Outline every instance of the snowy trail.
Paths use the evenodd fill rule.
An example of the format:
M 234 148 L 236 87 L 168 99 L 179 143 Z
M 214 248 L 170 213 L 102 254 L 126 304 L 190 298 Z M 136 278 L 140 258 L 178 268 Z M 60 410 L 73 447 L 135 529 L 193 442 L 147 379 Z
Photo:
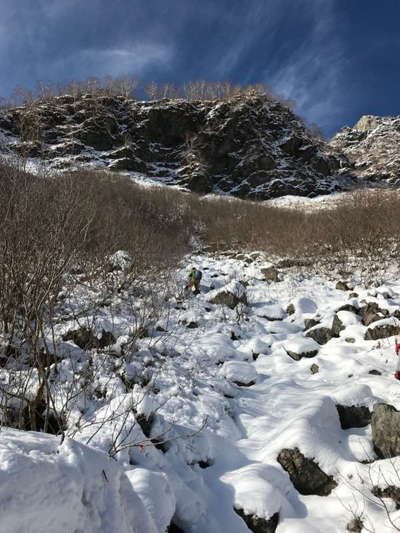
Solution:
M 288 340 L 302 336 L 304 315 L 297 317 L 285 316 L 284 320 L 271 322 L 260 318 L 260 310 L 268 306 L 280 305 L 284 308 L 291 301 L 303 295 L 315 302 L 323 320 L 331 316 L 347 300 L 346 295 L 326 284 L 322 285 L 306 280 L 294 289 L 292 279 L 272 287 L 258 282 L 248 290 L 251 300 L 247 325 L 240 327 L 244 340 L 234 342 L 237 351 L 249 341 L 270 341 L 270 350 L 250 364 L 257 370 L 257 383 L 249 387 L 240 387 L 240 392 L 231 400 L 235 423 L 239 431 L 238 439 L 224 440 L 214 447 L 221 451 L 213 456 L 214 465 L 203 471 L 202 475 L 208 490 L 207 504 L 209 521 L 206 528 L 202 522 L 189 529 L 194 533 L 217 532 L 245 533 L 249 531 L 243 520 L 232 511 L 233 503 L 248 512 L 267 517 L 279 510 L 281 518 L 277 533 L 344 532 L 351 516 L 347 507 L 354 498 L 354 489 L 342 484 L 327 497 L 300 495 L 292 486 L 288 476 L 276 460 L 280 450 L 286 447 L 298 447 L 306 456 L 315 458 L 324 471 L 339 477 L 350 472 L 353 476 L 365 467 L 360 462 L 371 451 L 370 428 L 344 430 L 340 428 L 335 403 L 371 405 L 386 398 L 395 406 L 400 406 L 399 384 L 392 379 L 393 360 L 390 341 L 384 340 L 376 351 L 370 341 L 363 341 L 365 326 L 351 325 L 321 348 L 317 358 L 293 361 L 282 348 Z M 310 369 L 311 363 L 318 363 L 321 372 L 312 376 Z M 351 345 L 344 339 L 352 333 L 358 341 Z M 381 370 L 382 376 L 368 375 L 368 369 Z M 380 523 L 381 532 L 393 530 Z
M 137 341 L 137 346 L 125 359 L 114 355 L 126 339 L 133 320 L 132 307 L 121 299 L 101 310 L 94 322 L 98 332 L 112 331 L 117 341 L 110 352 L 85 352 L 71 342 L 64 342 L 61 335 L 77 327 L 73 321 L 61 321 L 56 331 L 62 349 L 70 354 L 59 363 L 60 377 L 69 378 L 79 365 L 93 365 L 92 390 L 102 393 L 75 411 L 78 418 L 84 413 L 88 422 L 106 420 L 112 412 L 136 406 L 122 432 L 123 442 L 133 443 L 119 452 L 116 461 L 106 458 L 114 435 L 119 432 L 119 419 L 102 424 L 98 431 L 89 424 L 74 435 L 77 453 L 93 462 L 88 480 L 83 461 L 75 460 L 65 479 L 56 480 L 61 489 L 71 483 L 93 495 L 90 510 L 84 497 L 79 504 L 79 514 L 69 529 L 60 522 L 60 533 L 73 533 L 76 520 L 87 520 L 87 533 L 108 533 L 108 502 L 97 503 L 105 482 L 102 470 L 113 472 L 113 484 L 108 487 L 118 509 L 131 508 L 127 521 L 120 523 L 116 512 L 111 519 L 115 533 L 164 533 L 171 521 L 185 533 L 248 533 L 250 529 L 236 511 L 267 521 L 280 513 L 276 533 L 344 533 L 353 515 L 363 515 L 370 530 L 385 533 L 394 531 L 381 508 L 370 500 L 371 479 L 381 487 L 380 469 L 398 485 L 391 461 L 375 460 L 370 426 L 342 429 L 336 405 L 373 407 L 377 402 L 386 402 L 400 410 L 400 384 L 392 378 L 396 362 L 393 347 L 394 339 L 364 340 L 367 329 L 356 310 L 367 303 L 375 304 L 389 316 L 400 309 L 400 282 L 394 281 L 369 290 L 354 284 L 355 297 L 335 288 L 335 282 L 304 273 L 284 271 L 279 282 L 266 282 L 261 270 L 268 265 L 263 258 L 251 260 L 201 255 L 187 259 L 203 271 L 202 292 L 196 297 L 172 296 L 169 311 L 155 322 L 151 334 Z M 36 433 L 24 440 L 24 432 L 0 432 L 0 453 L 5 458 L 0 468 L 4 488 L 14 475 L 8 465 L 22 461 L 30 467 L 22 469 L 19 481 L 31 494 L 38 490 L 29 475 L 36 469 L 36 454 L 44 465 L 55 463 L 62 473 L 71 455 L 68 444 L 61 446 L 55 437 Z M 306 459 L 311 459 L 338 484 L 327 496 L 303 495 L 296 488 L 277 459 L 282 450 L 297 448 Z M 60 515 L 68 522 L 68 509 L 76 503 L 70 498 L 61 501 L 45 474 L 38 493 L 45 513 L 45 502 L 52 501 L 54 516 Z M 26 516 L 37 516 L 27 527 L 25 518 L 7 509 L 8 533 L 38 533 L 43 521 L 35 508 L 28 508 Z M 341 331 L 321 345 L 306 336 L 306 320 L 319 320 L 315 328 L 333 328 L 334 317 L 340 317 Z M 227 289 L 247 294 L 248 305 L 233 309 L 210 300 Z M 166 434 L 166 447 L 134 444 L 146 441 L 145 429 L 137 420 L 137 415 L 154 416 L 147 429 L 154 440 Z M 74 309 L 85 308 L 86 292 L 67 302 Z M 182 286 L 187 275 L 187 265 L 177 273 Z M 310 355 L 296 361 L 287 352 Z M 145 386 L 142 379 L 149 370 L 151 378 Z M 400 521 L 400 512 L 393 508 L 392 516 Z M 100 525 L 90 521 L 89 514 L 93 512 Z M 293 314 L 287 313 L 288 304 L 293 304 Z M 396 323 L 397 318 L 388 318 L 384 323 Z M 15 452 L 8 443 L 16 441 Z

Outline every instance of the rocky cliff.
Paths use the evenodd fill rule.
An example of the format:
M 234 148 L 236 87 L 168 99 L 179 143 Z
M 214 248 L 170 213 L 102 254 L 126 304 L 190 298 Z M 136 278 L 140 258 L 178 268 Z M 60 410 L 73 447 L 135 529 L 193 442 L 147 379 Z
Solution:
M 169 184 L 177 184 L 200 193 L 219 193 L 260 200 L 281 196 L 287 194 L 313 196 L 342 188 L 343 178 L 336 178 L 341 169 L 349 167 L 349 163 L 330 146 L 310 133 L 299 118 L 283 104 L 264 95 L 256 94 L 243 95 L 222 101 L 202 101 L 168 100 L 138 102 L 125 97 L 86 94 L 79 97 L 68 96 L 54 97 L 50 101 L 5 110 L 0 113 L 0 129 L 3 147 L 27 157 L 40 158 L 51 168 L 63 170 L 86 166 L 130 173 L 137 178 L 154 180 Z
M 376 181 L 382 181 L 398 185 L 400 184 L 400 116 L 384 117 L 365 115 L 352 127 L 346 127 L 339 131 L 330 141 L 330 145 L 333 149 L 341 152 L 347 157 L 352 166 L 348 168 L 357 176 Z

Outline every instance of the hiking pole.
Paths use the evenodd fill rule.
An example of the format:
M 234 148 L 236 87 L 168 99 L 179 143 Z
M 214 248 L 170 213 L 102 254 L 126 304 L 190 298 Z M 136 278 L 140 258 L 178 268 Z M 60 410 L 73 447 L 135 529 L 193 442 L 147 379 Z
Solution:
M 395 350 L 397 357 L 396 371 L 394 375 L 395 379 L 400 380 L 400 355 L 399 357 L 400 349 L 400 344 L 397 340 L 397 338 L 395 338 Z

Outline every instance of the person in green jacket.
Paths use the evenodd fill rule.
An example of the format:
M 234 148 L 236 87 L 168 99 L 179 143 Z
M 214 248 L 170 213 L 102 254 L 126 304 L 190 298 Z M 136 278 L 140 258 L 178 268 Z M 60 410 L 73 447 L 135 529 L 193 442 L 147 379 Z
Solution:
M 192 289 L 195 295 L 200 293 L 200 282 L 202 278 L 202 272 L 195 267 L 192 267 L 190 270 L 187 284 L 185 288 L 187 290 Z

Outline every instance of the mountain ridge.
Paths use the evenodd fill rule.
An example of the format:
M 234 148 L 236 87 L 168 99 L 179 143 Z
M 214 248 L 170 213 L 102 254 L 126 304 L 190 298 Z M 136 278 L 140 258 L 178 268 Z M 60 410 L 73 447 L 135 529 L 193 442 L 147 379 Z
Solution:
M 222 100 L 201 100 L 165 99 L 153 101 L 137 101 L 126 97 L 85 94 L 78 97 L 68 95 L 55 97 L 48 101 L 3 110 L 0 114 L 0 130 L 3 134 L 3 148 L 27 157 L 40 158 L 49 168 L 63 170 L 85 167 L 130 173 L 136 178 L 185 187 L 192 192 L 225 194 L 257 200 L 264 200 L 285 195 L 315 196 L 346 188 L 346 179 L 341 175 L 343 170 L 349 168 L 349 162 L 325 141 L 316 137 L 288 107 L 267 95 L 253 93 Z

